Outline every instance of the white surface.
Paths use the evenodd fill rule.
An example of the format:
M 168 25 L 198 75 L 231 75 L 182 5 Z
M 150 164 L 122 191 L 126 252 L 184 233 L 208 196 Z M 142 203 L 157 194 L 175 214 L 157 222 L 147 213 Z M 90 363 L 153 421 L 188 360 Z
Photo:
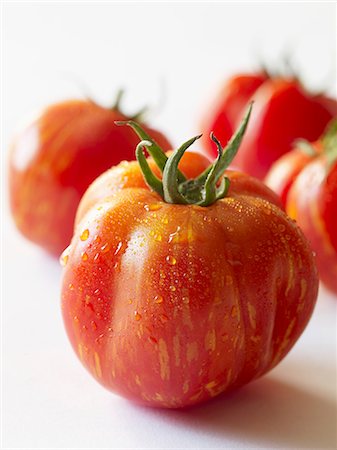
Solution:
M 157 449 L 200 448 L 336 448 L 336 298 L 322 291 L 312 320 L 294 349 L 283 362 L 266 377 L 229 396 L 187 411 L 160 411 L 136 406 L 102 389 L 84 370 L 73 354 L 64 332 L 59 309 L 59 282 L 61 270 L 57 263 L 18 235 L 8 215 L 5 191 L 3 222 L 2 363 L 2 448 L 38 449 L 107 448 Z M 161 84 L 164 79 L 165 101 L 159 113 L 154 112 L 153 122 L 165 129 L 176 144 L 198 131 L 199 112 L 216 85 L 228 74 L 236 70 L 253 68 L 256 52 L 277 63 L 279 52 L 290 46 L 308 83 L 315 88 L 324 83 L 336 60 L 335 4 L 234 5 L 230 4 L 70 4 L 6 4 L 4 8 L 3 29 L 3 146 L 5 150 L 14 130 L 24 117 L 49 102 L 80 95 L 80 90 L 69 76 L 83 80 L 98 101 L 108 104 L 121 84 L 129 89 L 125 104 L 131 111 L 148 102 L 155 105 L 161 94 Z

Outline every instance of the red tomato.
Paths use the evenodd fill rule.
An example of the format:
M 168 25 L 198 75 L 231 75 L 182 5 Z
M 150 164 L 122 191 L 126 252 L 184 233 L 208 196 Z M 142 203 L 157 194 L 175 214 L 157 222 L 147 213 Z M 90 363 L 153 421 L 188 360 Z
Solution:
M 53 105 L 44 110 L 32 123 L 15 138 L 11 148 L 9 174 L 9 188 L 11 209 L 17 226 L 22 234 L 54 255 L 59 255 L 69 243 L 73 232 L 74 217 L 81 197 L 91 182 L 104 171 L 123 160 L 134 160 L 134 150 L 138 140 L 131 130 L 115 126 L 114 121 L 128 119 L 117 108 L 107 109 L 89 101 L 74 100 Z M 171 147 L 168 141 L 160 132 L 146 128 L 166 151 Z
M 280 196 L 282 203 L 285 207 L 289 190 L 302 169 L 311 161 L 318 156 L 321 150 L 321 146 L 319 141 L 312 144 L 309 144 L 302 142 L 297 145 L 292 151 L 288 152 L 276 161 L 271 167 L 264 181 L 272 189 Z
M 337 155 L 337 130 L 332 127 L 319 141 L 311 145 L 315 150 L 310 154 L 304 152 L 300 149 L 295 149 L 287 154 L 273 165 L 266 179 L 267 184 L 280 195 L 288 214 L 295 219 L 311 242 L 313 248 L 317 255 L 317 263 L 321 279 L 326 286 L 337 294 Z
M 312 251 L 301 231 L 279 206 L 279 199 L 261 182 L 241 173 L 226 170 L 225 175 L 230 182 L 230 190 L 221 189 L 229 184 L 214 167 L 221 169 L 228 152 L 224 153 L 211 168 L 207 168 L 207 160 L 200 154 L 185 153 L 180 163 L 180 174 L 175 170 L 186 145 L 173 153 L 165 163 L 162 178 L 155 178 L 154 161 L 145 161 L 136 153 L 151 189 L 145 184 L 140 166 L 135 162 L 123 163 L 105 173 L 94 182 L 82 199 L 77 218 L 78 222 L 70 247 L 63 255 L 62 309 L 65 326 L 72 346 L 85 367 L 103 386 L 125 397 L 150 406 L 173 408 L 196 404 L 246 383 L 270 370 L 287 354 L 304 329 L 312 313 L 316 298 L 318 281 Z M 217 199 L 213 198 L 207 206 L 201 206 L 216 187 Z M 163 197 L 153 190 L 163 187 Z
M 222 143 L 226 143 L 236 126 L 246 106 L 248 101 L 255 100 L 254 111 L 246 135 L 239 152 L 233 162 L 232 166 L 259 178 L 263 180 L 271 164 L 291 149 L 295 139 L 302 138 L 312 141 L 316 140 L 322 133 L 327 124 L 337 113 L 337 101 L 322 95 L 313 95 L 304 89 L 298 80 L 258 75 L 241 75 L 234 77 L 227 82 L 219 95 L 219 99 L 214 108 L 207 112 L 205 130 L 213 130 Z M 208 140 L 204 140 L 204 146 L 206 154 L 214 156 L 217 148 Z M 245 89 L 248 84 L 249 89 Z

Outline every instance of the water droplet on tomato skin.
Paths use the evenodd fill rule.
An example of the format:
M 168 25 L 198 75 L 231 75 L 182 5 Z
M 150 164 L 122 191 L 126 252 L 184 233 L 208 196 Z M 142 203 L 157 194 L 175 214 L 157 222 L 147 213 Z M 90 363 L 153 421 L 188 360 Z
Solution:
M 69 257 L 69 255 L 67 254 L 62 253 L 61 257 L 60 258 L 60 262 L 61 266 L 65 267 L 68 261 Z
M 158 295 L 157 294 L 154 298 L 154 302 L 158 304 L 164 303 L 163 302 L 164 300 L 162 296 Z
M 118 244 L 114 253 L 114 255 L 117 255 L 122 247 L 123 243 L 120 241 Z
M 152 204 L 146 204 L 144 205 L 144 209 L 147 211 L 156 211 L 162 208 L 162 204 L 160 203 L 154 203 Z
M 173 256 L 169 255 L 166 258 L 166 262 L 170 265 L 176 265 L 177 261 L 176 260 Z
M 286 229 L 286 228 L 284 224 L 280 224 L 278 225 L 278 229 L 282 234 Z
M 60 263 L 62 267 L 66 266 L 67 263 L 69 258 L 70 248 L 71 250 L 71 245 L 69 245 L 62 253 L 59 260 Z
M 231 317 L 233 317 L 233 318 L 237 316 L 238 315 L 238 311 L 237 306 L 233 305 L 235 306 L 232 306 L 231 313 Z
M 97 244 L 99 244 L 101 241 L 101 239 L 99 235 L 96 235 L 94 239 L 94 243 Z
M 87 261 L 88 259 L 88 254 L 86 252 L 82 252 L 81 257 L 82 261 Z
M 142 320 L 140 319 L 142 318 L 141 314 L 139 314 L 136 310 L 134 313 L 134 317 L 136 321 Z
M 90 230 L 87 229 L 83 230 L 83 231 L 80 236 L 80 240 L 82 241 L 86 241 L 89 237 L 89 231 Z
M 176 287 L 173 285 L 172 284 L 169 288 L 171 292 L 172 292 L 176 291 Z
M 101 248 L 101 252 L 103 253 L 107 253 L 110 249 L 111 248 L 109 244 L 110 243 L 105 243 Z

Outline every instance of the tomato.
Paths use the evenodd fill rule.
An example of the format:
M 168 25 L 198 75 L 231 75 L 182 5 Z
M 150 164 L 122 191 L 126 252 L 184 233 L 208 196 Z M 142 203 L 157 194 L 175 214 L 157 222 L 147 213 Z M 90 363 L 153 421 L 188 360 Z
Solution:
M 46 109 L 20 133 L 16 137 L 12 145 L 9 164 L 9 188 L 11 209 L 16 225 L 23 235 L 54 255 L 59 255 L 69 243 L 73 232 L 74 217 L 81 197 L 91 182 L 104 171 L 123 160 L 134 160 L 134 149 L 138 141 L 131 130 L 115 126 L 114 121 L 128 119 L 117 107 L 106 109 L 90 101 L 72 100 L 50 106 Z M 146 128 L 166 151 L 171 147 L 170 142 L 159 132 Z
M 228 80 L 220 92 L 218 99 L 214 107 L 207 110 L 203 128 L 207 131 L 213 130 L 222 143 L 226 143 L 236 126 L 248 101 L 254 100 L 255 104 L 251 120 L 239 152 L 233 162 L 233 166 L 258 178 L 263 179 L 272 164 L 284 154 L 290 151 L 295 140 L 301 138 L 314 141 L 321 135 L 328 122 L 337 114 L 337 101 L 322 95 L 313 95 L 304 88 L 297 79 L 281 77 L 271 77 L 265 74 L 253 74 L 251 75 L 238 75 Z M 206 154 L 214 156 L 217 148 L 208 140 L 204 140 L 204 149 Z
M 287 154 L 273 165 L 266 179 L 267 184 L 280 195 L 286 208 L 288 214 L 295 219 L 311 242 L 313 248 L 317 255 L 317 264 L 322 282 L 337 295 L 337 171 L 337 122 L 335 122 L 322 137 L 319 141 L 312 144 L 313 151 L 309 153 L 297 148 Z M 295 159 L 297 162 L 293 165 Z
M 173 152 L 168 158 L 138 126 L 131 124 L 144 140 L 137 147 L 138 162 L 122 163 L 100 176 L 83 196 L 78 212 L 76 229 L 70 247 L 63 253 L 62 312 L 68 337 L 79 359 L 96 380 L 108 389 L 136 402 L 155 407 L 178 408 L 199 403 L 244 384 L 266 373 L 287 354 L 304 329 L 312 313 L 316 298 L 318 281 L 313 255 L 306 239 L 295 223 L 282 210 L 278 197 L 260 181 L 242 173 L 225 170 L 234 148 L 238 146 L 247 123 L 248 116 L 240 129 L 240 138 L 232 140 L 224 154 L 220 149 L 216 162 L 209 167 L 206 158 L 196 153 L 183 153 L 196 137 Z M 146 160 L 141 147 L 146 147 L 154 159 Z
M 302 141 L 296 145 L 294 149 L 288 152 L 280 158 L 272 165 L 265 178 L 265 183 L 279 195 L 285 208 L 289 190 L 302 169 L 311 161 L 318 156 L 321 150 L 320 142 L 318 141 L 309 145 L 306 142 Z

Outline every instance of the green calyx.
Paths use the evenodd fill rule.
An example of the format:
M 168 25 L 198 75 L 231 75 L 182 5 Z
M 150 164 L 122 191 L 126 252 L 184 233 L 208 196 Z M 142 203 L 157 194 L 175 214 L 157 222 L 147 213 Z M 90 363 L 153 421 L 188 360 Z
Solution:
M 326 160 L 326 168 L 328 173 L 337 160 L 337 120 L 332 120 L 328 125 L 324 133 L 319 140 L 321 144 L 321 151 L 316 148 L 313 144 L 308 141 L 304 139 L 299 139 L 294 142 L 295 147 L 312 158 L 319 157 L 320 155 L 324 155 Z
M 192 179 L 188 179 L 179 171 L 178 167 L 179 163 L 185 152 L 201 135 L 195 136 L 184 143 L 168 157 L 155 141 L 147 134 L 139 124 L 133 121 L 120 122 L 116 122 L 117 125 L 127 125 L 131 127 L 142 140 L 137 146 L 136 151 L 136 156 L 145 180 L 149 187 L 160 195 L 165 202 L 173 204 L 193 204 L 206 207 L 227 195 L 230 183 L 229 179 L 222 175 L 236 155 L 248 124 L 252 108 L 252 103 L 251 103 L 239 127 L 228 143 L 224 150 L 217 138 L 211 133 L 210 137 L 216 145 L 218 150 L 218 155 L 215 161 L 202 173 L 196 178 Z M 143 151 L 144 147 L 146 149 L 162 173 L 162 179 L 160 179 L 154 174 L 149 166 Z
M 115 100 L 112 107 L 109 109 L 120 112 L 122 115 L 123 113 L 122 112 L 121 103 L 125 93 L 124 89 L 121 88 L 117 91 L 116 95 Z M 143 121 L 145 116 L 148 111 L 148 107 L 144 107 L 136 113 L 131 116 L 129 120 L 136 121 Z
M 337 160 L 337 120 L 332 120 L 334 121 L 330 122 L 322 138 L 323 148 L 324 153 L 326 154 L 328 171 L 334 165 Z

